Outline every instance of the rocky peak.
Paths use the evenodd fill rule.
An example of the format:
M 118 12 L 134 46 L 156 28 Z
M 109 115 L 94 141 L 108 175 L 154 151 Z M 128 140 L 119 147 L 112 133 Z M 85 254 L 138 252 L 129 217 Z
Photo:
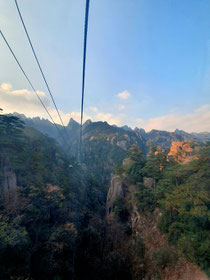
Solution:
M 71 117 L 67 126 L 70 127 L 75 126 L 79 126 L 79 123 L 78 123 L 72 118 Z
M 135 127 L 134 131 L 142 134 L 146 134 L 146 131 L 142 128 Z
M 126 131 L 133 131 L 129 126 L 125 125 L 120 128 L 124 129 Z
M 84 128 L 91 124 L 93 122 L 89 119 L 83 124 L 83 128 Z

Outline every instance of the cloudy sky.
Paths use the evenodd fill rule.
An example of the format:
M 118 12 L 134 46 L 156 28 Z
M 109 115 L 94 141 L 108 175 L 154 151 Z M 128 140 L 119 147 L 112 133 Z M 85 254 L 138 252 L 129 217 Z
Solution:
M 90 12 L 87 57 L 85 105 L 85 119 L 100 120 L 121 126 L 126 124 L 132 127 L 138 126 L 150 130 L 154 128 L 172 131 L 178 128 L 191 132 L 210 131 L 210 0 L 194 0 L 177 1 L 173 0 L 91 0 L 90 5 Z M 85 0 L 19 0 L 19 5 L 32 40 L 61 114 L 66 124 L 71 116 L 79 122 L 80 115 L 83 35 Z M 46 118 L 45 112 L 5 46 L 3 41 L 0 37 L 0 107 L 6 112 L 19 112 L 31 117 L 38 116 Z M 0 0 L 0 28 L 8 40 L 35 87 L 55 120 L 59 122 L 29 47 L 14 4 L 14 0 Z

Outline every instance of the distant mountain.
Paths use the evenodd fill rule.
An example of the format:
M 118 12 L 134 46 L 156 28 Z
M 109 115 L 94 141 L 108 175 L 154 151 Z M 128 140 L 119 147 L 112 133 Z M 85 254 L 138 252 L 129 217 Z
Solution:
M 210 132 L 203 132 L 201 133 L 190 133 L 191 136 L 198 140 L 202 142 L 210 141 Z M 186 131 L 176 129 L 175 132 L 180 135 L 189 135 L 189 133 L 184 132 Z
M 134 130 L 127 126 L 119 127 L 110 125 L 106 122 L 93 122 L 89 120 L 83 124 L 82 139 L 83 139 L 82 152 L 83 157 L 82 161 L 85 163 L 92 175 L 102 178 L 102 182 L 106 182 L 109 178 L 114 166 L 122 163 L 122 161 L 125 157 L 128 150 L 131 145 L 136 145 L 146 154 L 149 152 L 152 145 L 157 145 L 162 147 L 165 152 L 169 152 L 172 142 L 181 141 L 204 142 L 210 139 L 210 133 L 188 133 L 177 129 L 173 132 L 162 131 L 154 129 L 147 133 L 143 128 L 135 128 Z M 79 146 L 80 124 L 75 121 L 71 118 L 66 128 L 68 138 L 64 143 L 64 141 L 53 124 L 49 121 L 45 119 L 40 119 L 39 117 L 33 118 L 27 118 L 23 115 L 15 113 L 16 116 L 23 120 L 27 126 L 34 128 L 47 135 L 54 138 L 59 142 L 66 153 L 73 157 L 78 157 L 79 153 Z M 61 125 L 57 125 L 61 132 L 63 128 Z
M 62 138 L 54 125 L 54 124 L 49 121 L 49 120 L 38 117 L 31 118 L 27 118 L 25 115 L 17 113 L 9 114 L 9 115 L 13 115 L 19 118 L 24 121 L 27 126 L 30 127 L 34 128 L 38 130 L 44 134 L 56 139 L 59 143 L 62 143 Z M 62 126 L 58 124 L 58 128 L 62 130 Z
M 126 125 L 122 126 L 121 128 L 127 131 L 132 131 L 132 128 L 131 128 Z

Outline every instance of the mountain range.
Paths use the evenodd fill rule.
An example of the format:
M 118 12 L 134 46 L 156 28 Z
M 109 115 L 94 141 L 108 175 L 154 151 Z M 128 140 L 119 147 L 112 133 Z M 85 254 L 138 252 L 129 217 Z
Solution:
M 210 140 L 210 133 L 206 132 L 202 133 L 188 133 L 184 131 L 176 129 L 174 132 L 163 131 L 154 129 L 148 132 L 141 128 L 137 128 L 133 129 L 127 126 L 117 127 L 101 121 L 97 122 L 92 122 L 91 120 L 87 120 L 83 125 L 82 134 L 82 161 L 85 163 L 92 175 L 96 176 L 97 179 L 102 179 L 102 182 L 106 183 L 109 179 L 114 167 L 121 164 L 126 155 L 128 150 L 131 145 L 135 145 L 139 147 L 142 152 L 147 155 L 151 149 L 152 145 L 161 146 L 164 151 L 168 153 L 171 147 L 172 143 L 177 141 L 182 142 L 190 141 L 191 142 L 205 142 Z M 77 158 L 79 153 L 79 146 L 80 124 L 71 118 L 68 124 L 65 128 L 69 138 L 64 141 L 54 125 L 48 120 L 37 117 L 33 118 L 27 118 L 25 115 L 14 113 L 14 115 L 25 122 L 26 126 L 34 128 L 47 135 L 57 140 L 61 145 L 66 153 L 71 157 Z M 64 133 L 64 129 L 61 125 L 57 125 L 60 130 Z

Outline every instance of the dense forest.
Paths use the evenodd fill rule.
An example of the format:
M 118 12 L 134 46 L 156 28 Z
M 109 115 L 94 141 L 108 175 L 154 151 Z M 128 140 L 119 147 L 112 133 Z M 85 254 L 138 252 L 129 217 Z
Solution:
M 169 157 L 167 152 L 159 146 L 151 143 L 147 150 L 140 145 L 131 145 L 127 151 L 121 151 L 118 147 L 114 149 L 106 140 L 106 133 L 102 140 L 103 151 L 92 144 L 92 149 L 84 150 L 86 164 L 77 163 L 77 159 L 66 154 L 55 140 L 30 127 L 26 126 L 19 118 L 12 116 L 0 115 L 0 263 L 1 279 L 24 280 L 35 279 L 50 279 L 55 280 L 68 279 L 81 280 L 85 279 L 98 280 L 108 279 L 117 280 L 165 279 L 166 272 L 176 265 L 184 263 L 195 264 L 210 277 L 210 236 L 209 232 L 210 222 L 210 200 L 209 196 L 210 176 L 210 146 L 208 142 L 195 144 L 194 154 L 191 160 L 185 164 L 174 157 Z M 107 209 L 107 194 L 110 188 L 105 179 L 110 176 L 109 155 L 115 164 L 112 176 L 116 176 L 123 183 L 123 193 L 115 197 L 111 209 Z M 148 229 L 144 220 L 156 224 L 158 235 L 165 241 L 154 246 L 145 236 L 149 236 Z M 133 216 L 134 210 L 140 221 L 133 223 Z M 95 162 L 101 161 L 97 171 L 93 172 L 93 167 L 97 169 Z M 97 130 L 99 125 L 92 124 Z

